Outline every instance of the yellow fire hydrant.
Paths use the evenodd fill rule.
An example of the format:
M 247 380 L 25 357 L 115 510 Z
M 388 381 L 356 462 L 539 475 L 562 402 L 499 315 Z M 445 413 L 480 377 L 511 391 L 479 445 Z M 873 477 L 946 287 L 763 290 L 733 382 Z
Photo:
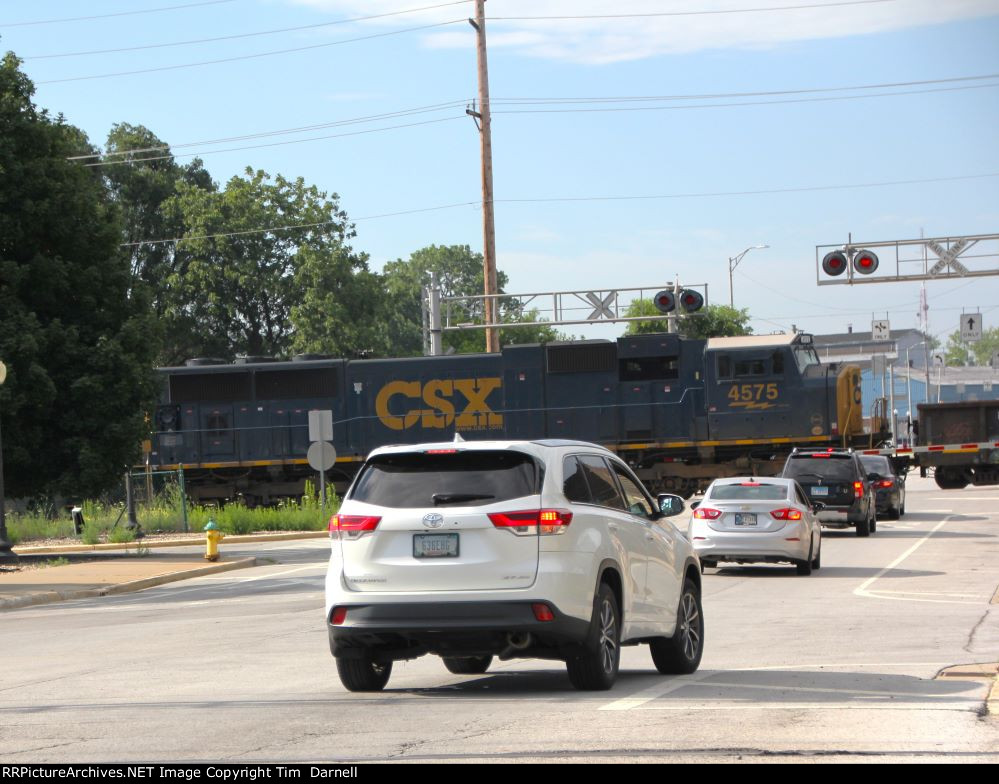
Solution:
M 219 558 L 219 544 L 225 535 L 219 530 L 217 524 L 210 518 L 203 530 L 206 532 L 206 546 L 205 559 L 209 561 L 217 561 Z

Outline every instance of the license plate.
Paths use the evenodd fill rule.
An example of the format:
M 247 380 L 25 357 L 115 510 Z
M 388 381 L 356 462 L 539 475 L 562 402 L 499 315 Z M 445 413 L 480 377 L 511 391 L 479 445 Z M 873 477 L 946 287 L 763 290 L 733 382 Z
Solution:
M 420 558 L 455 557 L 459 556 L 459 533 L 449 533 L 447 534 L 414 534 L 413 543 L 413 557 Z
M 829 492 L 829 488 L 824 486 L 817 486 L 810 489 L 810 494 L 813 496 L 828 496 Z
M 735 526 L 757 526 L 757 514 L 735 513 Z

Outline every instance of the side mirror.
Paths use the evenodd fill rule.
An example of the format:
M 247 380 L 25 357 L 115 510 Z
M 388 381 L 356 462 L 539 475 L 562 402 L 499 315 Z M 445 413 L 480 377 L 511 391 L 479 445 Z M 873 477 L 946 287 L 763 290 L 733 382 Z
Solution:
M 817 501 L 811 503 L 811 505 L 813 512 L 818 512 L 825 508 L 825 503 Z
M 659 494 L 657 497 L 657 502 L 659 509 L 663 516 L 668 517 L 675 516 L 682 513 L 685 508 L 684 500 L 678 496 L 670 494 Z
M 882 478 L 880 474 L 876 473 L 870 473 L 866 476 L 868 481 L 877 481 Z
M 699 507 L 701 503 L 701 501 L 695 501 L 691 503 L 690 507 L 691 509 L 695 509 Z

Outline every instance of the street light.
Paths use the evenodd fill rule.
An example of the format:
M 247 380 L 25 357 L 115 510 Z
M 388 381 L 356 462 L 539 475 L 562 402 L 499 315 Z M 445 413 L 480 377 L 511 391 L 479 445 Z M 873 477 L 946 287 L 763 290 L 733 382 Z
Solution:
M 3 481 L 2 440 L 2 433 L 0 433 L 0 563 L 11 562 L 16 562 L 19 558 L 13 551 L 12 546 L 9 540 L 6 528 L 5 515 L 5 497 Z M 6 366 L 0 361 L 0 387 L 4 383 L 6 376 Z
M 771 247 L 768 245 L 762 244 L 759 245 L 748 247 L 736 256 L 729 258 L 730 298 L 730 307 L 734 308 L 733 283 L 733 274 L 734 270 L 738 265 L 742 259 L 750 250 L 757 249 L 765 249 Z

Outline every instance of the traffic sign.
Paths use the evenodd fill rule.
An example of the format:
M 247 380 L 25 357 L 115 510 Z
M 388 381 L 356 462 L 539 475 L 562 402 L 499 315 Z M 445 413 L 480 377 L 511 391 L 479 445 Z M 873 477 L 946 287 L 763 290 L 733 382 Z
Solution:
M 889 320 L 886 319 L 882 320 L 872 320 L 872 339 L 875 341 L 887 341 L 891 339 L 890 332 L 890 327 Z
M 310 466 L 315 470 L 320 472 L 324 472 L 332 468 L 336 460 L 336 451 L 333 445 L 324 441 L 319 441 L 311 444 L 307 452 L 307 458 Z
M 308 412 L 309 422 L 309 442 L 329 441 L 333 440 L 332 410 L 311 410 Z
M 961 315 L 960 320 L 960 329 L 962 342 L 976 342 L 982 339 L 982 318 L 981 313 L 966 313 Z

